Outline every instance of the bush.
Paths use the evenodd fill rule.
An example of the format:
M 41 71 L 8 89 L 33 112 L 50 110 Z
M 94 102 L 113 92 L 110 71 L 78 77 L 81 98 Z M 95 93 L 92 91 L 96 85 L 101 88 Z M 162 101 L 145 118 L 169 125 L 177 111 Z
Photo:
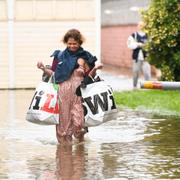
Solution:
M 180 81 L 180 43 L 179 45 L 180 39 L 180 33 L 179 35 L 180 27 L 180 7 L 179 0 L 152 0 L 150 5 L 148 9 L 143 11 L 142 12 L 142 16 L 143 20 L 146 24 L 145 31 L 148 35 L 150 39 L 150 40 L 147 45 L 146 48 L 149 54 L 149 62 L 154 65 L 162 71 L 162 80 L 173 81 Z

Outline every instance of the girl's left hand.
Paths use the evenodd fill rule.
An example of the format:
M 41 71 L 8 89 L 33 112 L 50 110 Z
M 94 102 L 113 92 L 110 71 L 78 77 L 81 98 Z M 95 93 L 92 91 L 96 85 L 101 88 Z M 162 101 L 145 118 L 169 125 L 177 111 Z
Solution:
M 98 71 L 98 69 L 102 69 L 103 68 L 103 64 L 101 63 L 99 63 L 95 65 L 95 67 Z

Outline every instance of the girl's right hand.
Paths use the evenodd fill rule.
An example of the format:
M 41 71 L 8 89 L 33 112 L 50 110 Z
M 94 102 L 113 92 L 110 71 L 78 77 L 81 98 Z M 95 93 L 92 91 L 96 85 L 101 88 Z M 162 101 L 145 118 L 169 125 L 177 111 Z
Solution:
M 45 68 L 44 64 L 40 61 L 37 63 L 37 67 L 42 70 L 46 69 Z

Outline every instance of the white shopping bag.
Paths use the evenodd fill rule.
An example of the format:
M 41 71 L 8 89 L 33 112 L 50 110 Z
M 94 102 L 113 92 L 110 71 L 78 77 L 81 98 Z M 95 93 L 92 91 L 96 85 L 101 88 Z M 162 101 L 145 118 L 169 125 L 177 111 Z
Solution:
M 26 120 L 33 123 L 43 125 L 54 125 L 59 123 L 59 111 L 58 92 L 58 85 L 53 83 L 47 82 L 40 82 L 36 89 L 30 105 L 26 115 Z
M 87 87 L 85 88 L 81 88 L 81 92 L 83 100 L 83 104 L 85 115 L 85 125 L 89 127 L 92 126 L 96 126 L 108 121 L 115 119 L 117 116 L 117 110 L 113 96 L 113 92 L 112 88 L 103 81 L 98 81 L 100 82 L 95 82 L 91 84 L 87 85 Z

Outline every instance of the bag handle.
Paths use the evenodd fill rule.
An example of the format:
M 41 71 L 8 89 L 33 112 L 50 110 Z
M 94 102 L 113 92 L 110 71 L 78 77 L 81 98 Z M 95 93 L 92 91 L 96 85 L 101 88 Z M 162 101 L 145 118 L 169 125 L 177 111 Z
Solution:
M 53 72 L 48 81 L 48 83 L 52 83 L 55 84 L 55 81 L 54 72 Z

